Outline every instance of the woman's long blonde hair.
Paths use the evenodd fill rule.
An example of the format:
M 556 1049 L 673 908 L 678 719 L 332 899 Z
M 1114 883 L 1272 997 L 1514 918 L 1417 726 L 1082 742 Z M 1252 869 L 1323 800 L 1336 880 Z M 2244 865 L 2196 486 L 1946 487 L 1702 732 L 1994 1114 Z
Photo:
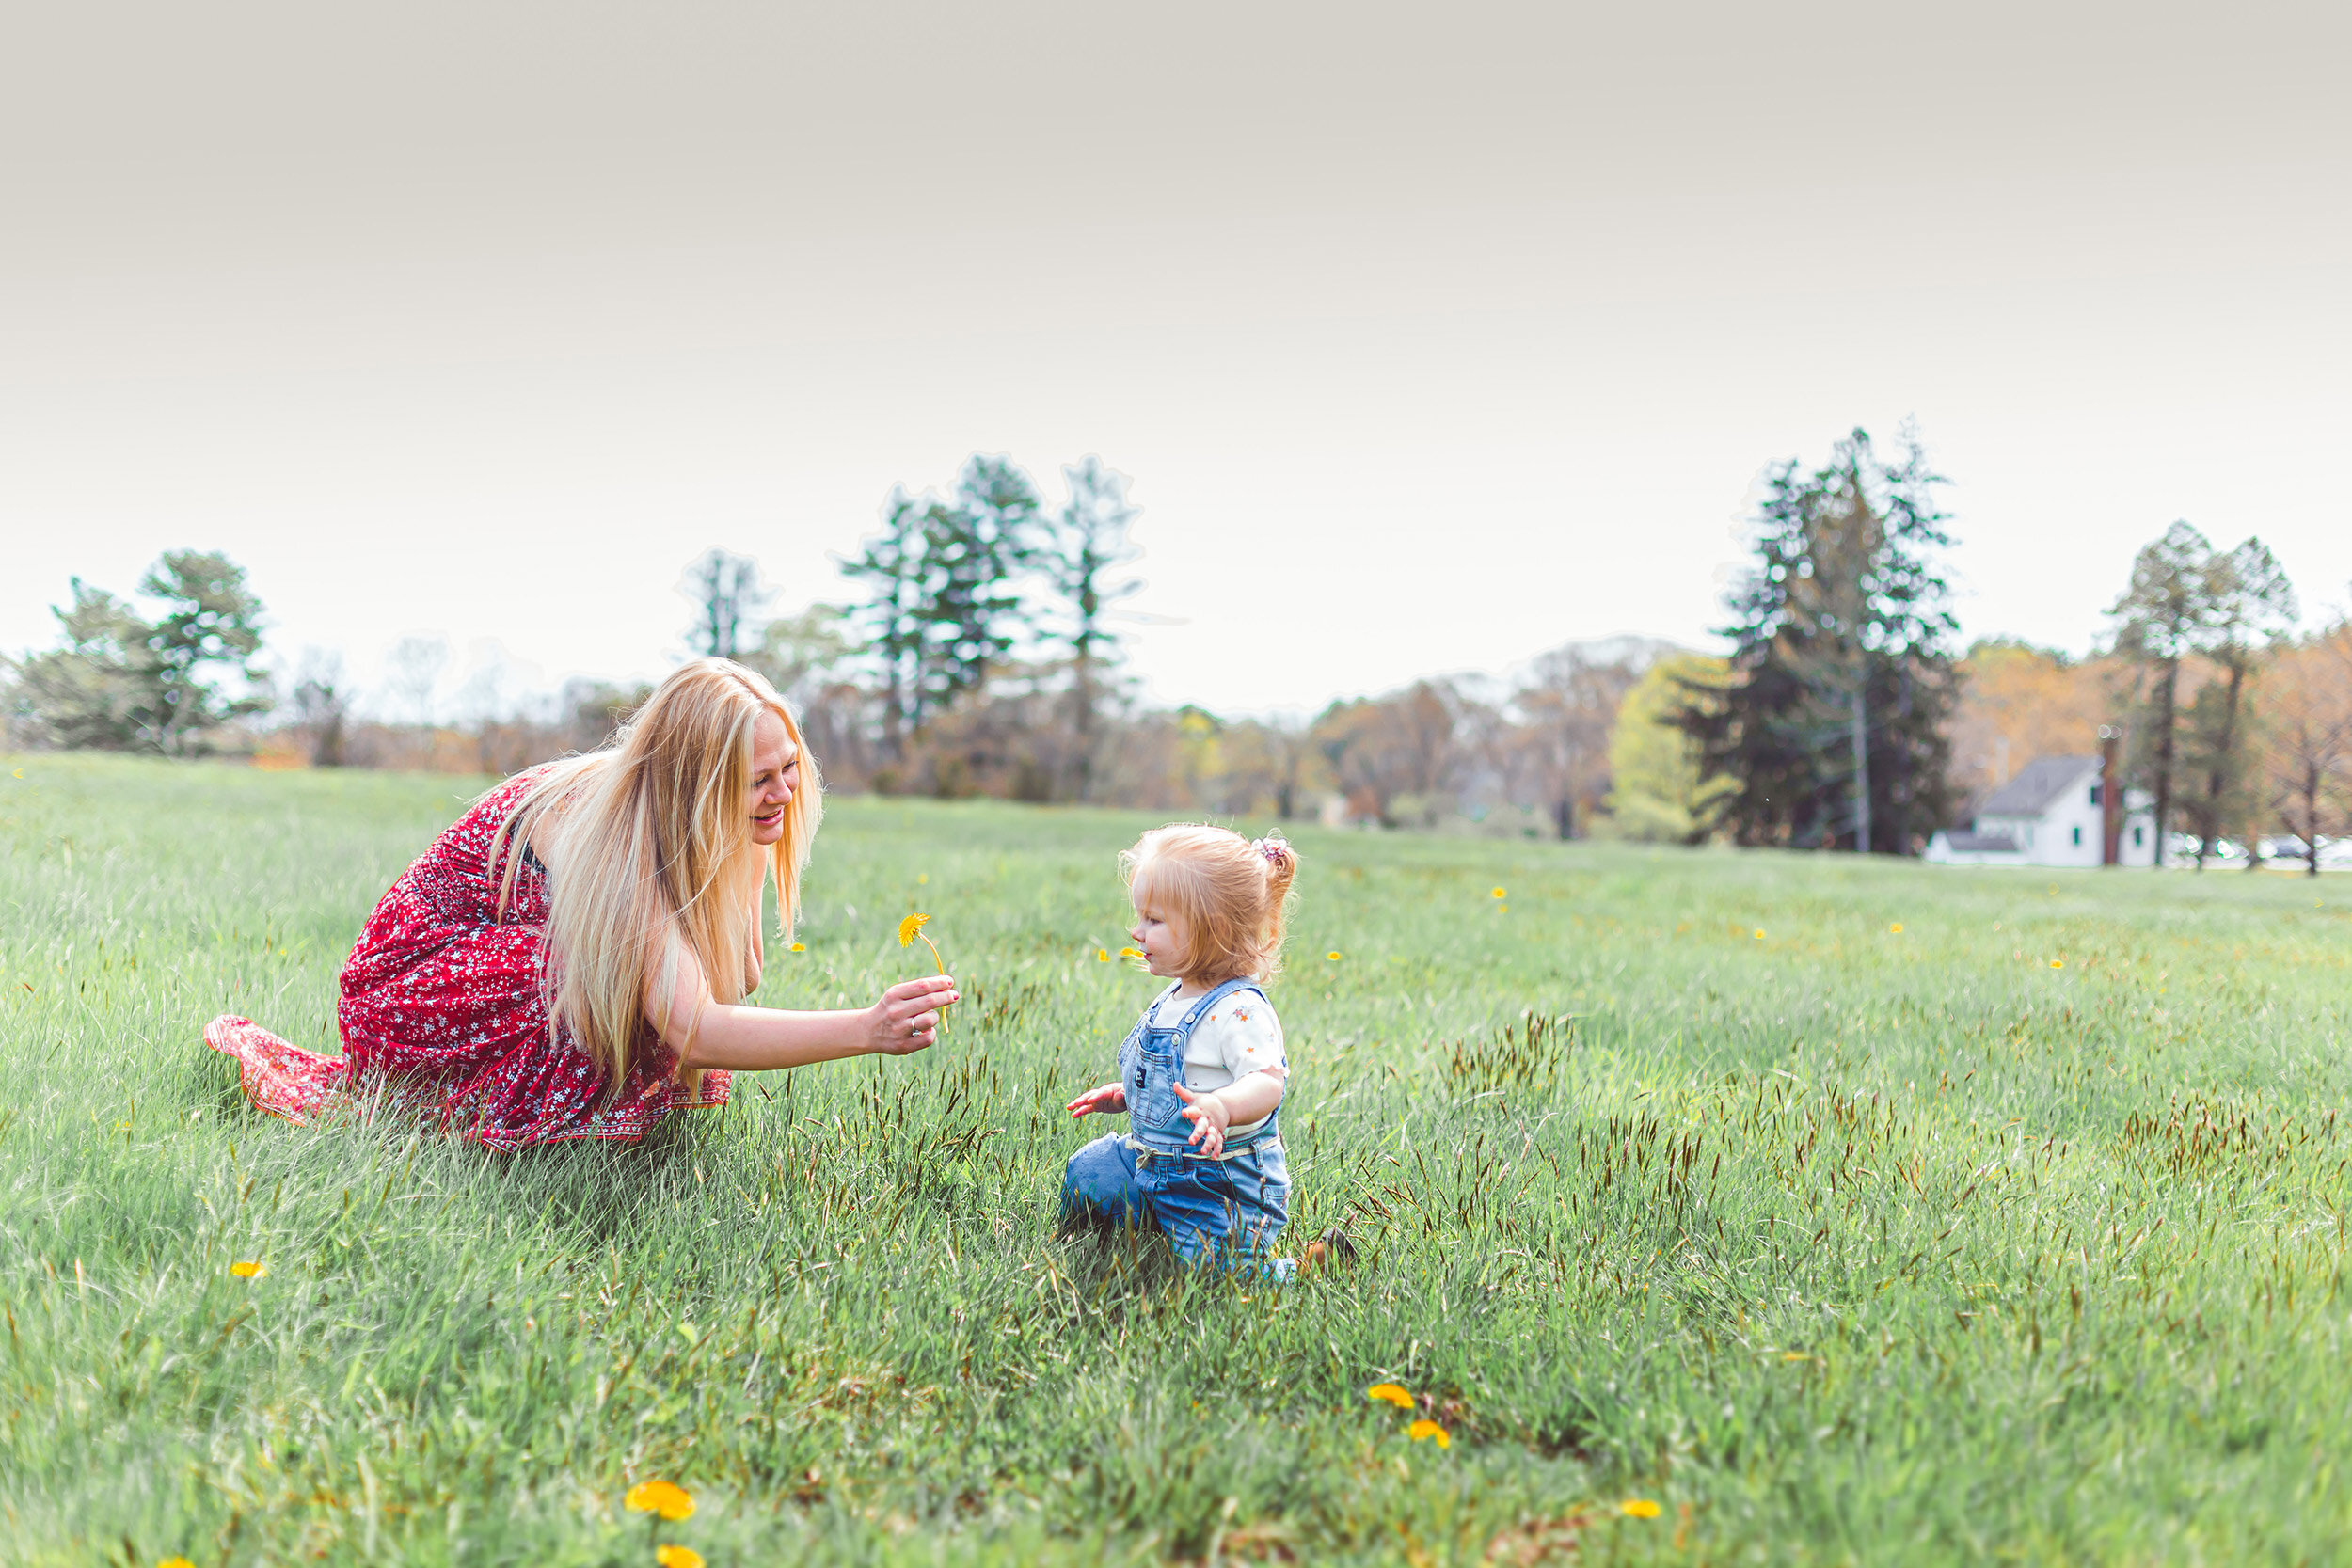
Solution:
M 609 1098 L 657 1038 L 647 1015 L 669 1020 L 676 995 L 680 955 L 691 951 L 719 1004 L 738 1003 L 748 990 L 764 883 L 773 878 L 783 937 L 788 942 L 799 911 L 799 879 L 821 816 L 820 783 L 791 711 L 765 678 L 730 660 L 702 657 L 672 673 L 602 750 L 550 764 L 525 792 L 492 839 L 488 863 L 495 875 L 506 856 L 498 901 L 502 913 L 532 828 L 545 816 L 551 824 L 549 909 L 542 981 L 551 1013 L 602 1073 Z M 799 783 L 786 809 L 785 832 L 764 856 L 750 835 L 755 736 L 765 713 L 781 720 L 800 765 Z M 699 1070 L 680 1069 L 679 1080 L 690 1091 L 699 1086 Z

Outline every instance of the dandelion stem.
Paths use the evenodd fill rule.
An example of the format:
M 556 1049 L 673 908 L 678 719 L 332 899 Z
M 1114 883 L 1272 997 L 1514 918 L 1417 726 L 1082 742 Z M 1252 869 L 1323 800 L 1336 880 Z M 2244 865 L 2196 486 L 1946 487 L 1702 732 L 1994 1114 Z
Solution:
M 944 959 L 930 938 L 918 927 L 914 933 L 933 954 L 938 974 L 945 975 Z M 939 1009 L 940 1017 L 939 1032 L 944 1037 L 947 1006 L 943 1005 Z

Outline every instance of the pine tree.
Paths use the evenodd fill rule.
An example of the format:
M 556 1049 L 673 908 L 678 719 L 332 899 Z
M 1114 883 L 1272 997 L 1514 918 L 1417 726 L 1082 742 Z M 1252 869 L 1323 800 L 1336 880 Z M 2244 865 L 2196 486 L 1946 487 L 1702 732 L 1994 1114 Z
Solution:
M 756 645 L 760 615 L 774 594 L 760 584 L 757 562 L 713 546 L 688 568 L 685 591 L 696 606 L 697 615 L 689 631 L 690 641 L 699 653 L 732 660 Z
M 991 669 L 1012 648 L 1030 621 L 1030 610 L 1019 592 L 1018 577 L 1035 562 L 1041 499 L 1029 476 L 1006 455 L 976 455 L 966 462 L 951 498 L 928 503 L 922 516 L 922 631 L 917 714 L 944 708 L 984 689 Z
M 2201 531 L 2179 519 L 2136 556 L 2128 588 L 2107 613 L 2115 622 L 2114 651 L 2132 670 L 2131 775 L 2153 792 L 2157 868 L 2167 863 L 2182 751 L 2180 685 L 2185 662 L 2205 645 L 2214 632 L 2226 559 L 2218 557 Z
M 1139 590 L 1140 581 L 1113 575 L 1140 556 L 1127 532 L 1139 510 L 1127 500 L 1128 478 L 1106 468 L 1095 455 L 1063 468 L 1068 498 L 1056 521 L 1051 546 L 1041 554 L 1041 563 L 1065 605 L 1062 639 L 1070 649 L 1073 797 L 1083 801 L 1091 795 L 1095 752 L 1099 745 L 1098 718 L 1106 671 L 1118 661 L 1121 641 L 1105 621 L 1110 606 Z
M 882 531 L 867 538 L 858 557 L 839 562 L 843 575 L 866 584 L 866 601 L 850 611 L 850 619 L 864 630 L 866 651 L 878 666 L 882 689 L 883 753 L 894 761 L 903 756 L 906 739 L 923 719 L 922 657 L 925 645 L 926 504 L 896 485 L 883 505 Z
M 74 578 L 72 608 L 55 610 L 65 637 L 61 647 L 27 657 L 21 667 L 22 700 L 49 737 L 64 746 L 151 751 L 177 756 L 197 749 L 206 732 L 269 706 L 265 678 L 253 661 L 261 647 L 262 603 L 247 588 L 244 569 L 216 552 L 167 551 L 142 578 L 140 592 L 167 605 L 164 616 L 149 623 L 129 603 Z M 214 672 L 222 670 L 245 683 L 244 695 L 230 695 Z
M 1732 682 L 1690 690 L 1677 720 L 1699 744 L 1702 777 L 1724 774 L 1736 785 L 1720 802 L 1721 820 L 1738 842 L 1908 853 L 1948 815 L 1947 717 L 1957 696 L 1948 638 L 1957 630 L 1936 557 L 1951 544 L 1932 493 L 1944 481 L 1930 469 L 1917 440 L 1906 431 L 1900 462 L 1881 462 L 1867 432 L 1857 429 L 1835 448 L 1830 464 L 1807 475 L 1793 459 L 1772 468 L 1754 524 L 1756 562 L 1731 596 Z
M 2255 814 L 2259 793 L 2259 757 L 2248 715 L 2248 691 L 2255 676 L 2292 630 L 2299 613 L 2293 586 L 2268 547 L 2251 536 L 2215 562 L 2205 654 L 2220 674 L 2200 690 L 2189 710 L 2189 763 L 2204 786 L 2186 802 L 2185 813 L 2198 837 L 2197 864 L 2201 870 L 2224 832 Z M 2249 843 L 2248 868 L 2259 868 L 2260 859 Z

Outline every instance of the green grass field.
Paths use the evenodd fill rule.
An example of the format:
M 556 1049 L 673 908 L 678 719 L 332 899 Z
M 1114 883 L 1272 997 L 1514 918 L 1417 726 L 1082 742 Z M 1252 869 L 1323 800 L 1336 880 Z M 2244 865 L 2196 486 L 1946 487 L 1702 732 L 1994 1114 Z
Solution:
M 198 1031 L 217 1011 L 246 1012 L 305 1045 L 328 1042 L 337 968 L 374 898 L 477 786 L 439 777 L 306 774 L 35 755 L 0 765 L 0 1559 L 14 1563 L 652 1564 L 657 1539 L 710 1562 L 2326 1562 L 2352 1552 L 2352 1315 L 2344 1288 L 2352 889 L 2267 875 L 1967 872 L 1841 859 L 1300 832 L 1302 899 L 1278 1001 L 1292 1040 L 1293 1242 L 1346 1218 L 1361 1264 L 1283 1291 L 1178 1272 L 1160 1248 L 1056 1237 L 1051 1201 L 1074 1129 L 1059 1105 L 1099 1080 L 1152 982 L 1114 961 L 1124 905 L 1112 860 L 1144 818 L 980 804 L 838 800 L 818 845 L 804 954 L 772 956 L 763 1002 L 861 1006 L 885 979 L 918 972 L 891 927 L 921 908 L 970 998 L 930 1053 L 739 1080 L 736 1101 L 635 1148 L 556 1148 L 501 1159 L 395 1126 L 294 1129 L 250 1114 Z M 657 1476 L 691 1490 L 697 1512 L 675 1524 L 624 1510 L 624 1490 Z M 1411 1414 L 1365 1397 L 1381 1380 L 1411 1391 Z M 1406 1437 L 1416 1415 L 1446 1427 L 1451 1447 Z

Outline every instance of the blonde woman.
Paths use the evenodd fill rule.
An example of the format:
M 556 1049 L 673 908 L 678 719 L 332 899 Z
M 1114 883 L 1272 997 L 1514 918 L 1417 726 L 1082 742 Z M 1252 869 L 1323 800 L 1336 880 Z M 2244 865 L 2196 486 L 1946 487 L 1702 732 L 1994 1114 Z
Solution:
M 772 879 L 787 941 L 800 909 L 799 878 L 821 813 L 818 782 L 788 708 L 760 675 L 724 659 L 698 659 L 671 674 L 605 749 L 521 774 L 485 797 L 418 858 L 378 903 L 342 974 L 342 1059 L 305 1053 L 239 1017 L 215 1020 L 206 1041 L 239 1060 L 245 1090 L 261 1109 L 299 1121 L 356 1091 L 380 1089 L 497 1150 L 572 1137 L 637 1139 L 668 1110 L 724 1103 L 731 1071 L 784 1069 L 866 1053 L 907 1054 L 933 1044 L 941 1009 L 959 999 L 951 977 L 932 976 L 890 987 L 869 1009 L 801 1013 L 743 1005 L 762 978 L 762 889 Z

